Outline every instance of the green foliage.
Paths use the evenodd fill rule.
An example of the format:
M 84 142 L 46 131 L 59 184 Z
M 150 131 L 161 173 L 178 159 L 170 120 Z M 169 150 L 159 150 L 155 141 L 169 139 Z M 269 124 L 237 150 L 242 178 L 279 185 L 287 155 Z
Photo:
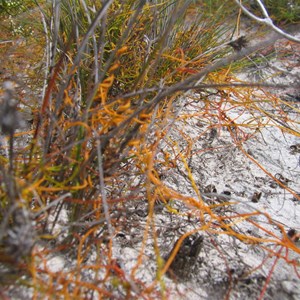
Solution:
M 232 0 L 223 0 L 225 1 L 219 0 L 196 0 L 195 3 L 195 7 L 198 7 L 205 15 L 210 16 L 215 16 L 217 11 L 217 14 L 222 11 L 223 15 L 223 17 L 228 17 L 228 15 L 232 15 L 234 11 L 232 8 Z
M 291 23 L 300 21 L 300 2 L 297 0 L 264 0 L 266 7 L 267 8 L 272 19 L 278 22 Z
M 29 1 L 15 0 L 1 0 L 0 3 L 0 15 L 16 15 L 26 9 L 26 3 Z
M 30 10 L 36 6 L 36 2 L 32 0 L 26 0 L 22 1 L 18 0 L 10 1 L 12 0 L 0 0 L 0 16 L 2 17 L 3 25 L 10 31 L 13 36 L 19 36 L 28 37 L 33 35 L 33 27 L 35 27 L 33 24 L 33 20 L 29 20 L 28 16 L 21 15 L 28 13 L 29 15 L 31 14 Z

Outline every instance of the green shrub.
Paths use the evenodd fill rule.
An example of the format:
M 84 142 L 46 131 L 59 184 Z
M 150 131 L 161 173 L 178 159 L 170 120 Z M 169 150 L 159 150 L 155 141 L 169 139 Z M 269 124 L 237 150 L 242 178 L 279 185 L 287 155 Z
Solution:
M 299 1 L 295 0 L 264 0 L 264 2 L 272 19 L 278 22 L 291 23 L 300 21 L 300 5 Z

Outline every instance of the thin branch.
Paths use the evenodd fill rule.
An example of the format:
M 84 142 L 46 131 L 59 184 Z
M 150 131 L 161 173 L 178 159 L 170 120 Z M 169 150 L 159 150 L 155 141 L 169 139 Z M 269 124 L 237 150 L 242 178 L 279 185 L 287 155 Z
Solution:
M 49 74 L 50 67 L 51 46 L 51 43 L 48 37 L 49 34 L 48 33 L 47 24 L 44 13 L 41 9 L 40 11 L 41 17 L 44 31 L 46 44 L 45 47 L 46 60 L 45 58 L 46 64 L 45 69 L 44 82 L 42 90 L 42 97 L 40 98 L 44 99 L 47 87 L 48 78 Z
M 194 85 L 187 86 L 183 86 L 177 89 L 177 91 L 182 91 L 202 89 L 215 88 L 226 88 L 235 87 L 240 88 L 244 87 L 265 88 L 274 88 L 278 89 L 295 88 L 299 88 L 299 84 L 281 84 L 269 83 L 259 82 L 237 83 L 233 82 L 231 83 L 215 83 L 217 84 L 211 83 L 206 83 Z M 170 87 L 166 86 L 162 89 L 157 86 L 155 87 L 142 89 L 138 90 L 125 94 L 121 95 L 122 99 L 124 99 L 131 98 L 136 96 L 149 94 L 152 93 L 157 92 L 160 90 L 165 91 Z M 108 103 L 111 103 L 119 99 L 120 99 L 120 95 L 118 95 L 110 102 Z
M 37 217 L 57 204 L 65 199 L 65 198 L 70 197 L 73 195 L 70 193 L 66 193 L 50 203 L 50 204 L 44 207 L 34 214 L 33 213 L 33 218 L 36 218 Z
M 99 178 L 100 190 L 102 202 L 104 210 L 105 218 L 108 228 L 109 235 L 111 240 L 113 239 L 113 228 L 111 222 L 110 214 L 109 212 L 109 208 L 107 200 L 105 188 L 104 175 L 102 159 L 101 144 L 100 139 L 98 139 L 97 142 L 97 150 L 98 160 Z
M 296 36 L 291 35 L 277 27 L 278 26 L 275 26 L 271 18 L 270 18 L 266 9 L 261 1 L 262 0 L 256 0 L 258 3 L 262 11 L 265 18 L 260 18 L 255 15 L 249 11 L 246 7 L 241 4 L 240 0 L 234 0 L 238 6 L 242 9 L 244 13 L 250 17 L 252 19 L 258 22 L 266 25 L 273 29 L 276 32 L 282 36 L 290 40 L 295 42 L 300 43 L 300 39 L 295 37 Z

